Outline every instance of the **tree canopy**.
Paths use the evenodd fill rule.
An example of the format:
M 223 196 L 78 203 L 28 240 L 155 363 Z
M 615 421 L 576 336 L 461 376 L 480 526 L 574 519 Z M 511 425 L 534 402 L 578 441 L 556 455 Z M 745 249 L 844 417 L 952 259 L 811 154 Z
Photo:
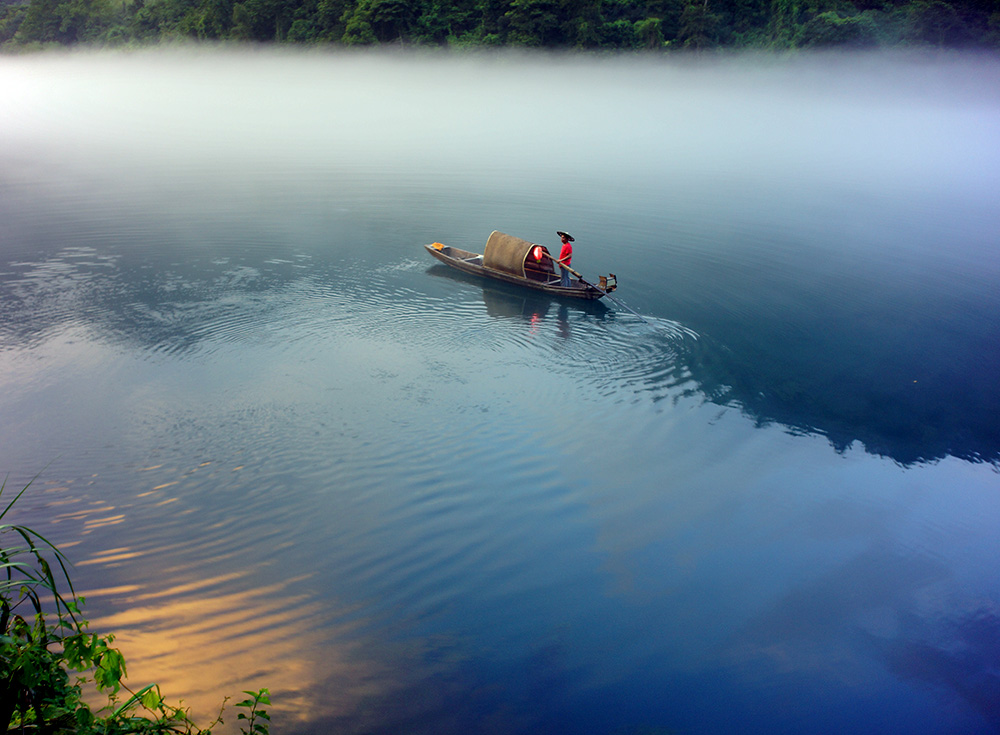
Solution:
M 1000 48 L 1000 0 L 695 0 L 0 0 L 0 43 L 6 48 L 82 44 L 115 45 L 183 39 L 311 44 L 369 45 L 390 44 L 488 46 L 631 50 L 710 49 L 785 49 L 839 47 L 870 48 L 906 46 Z

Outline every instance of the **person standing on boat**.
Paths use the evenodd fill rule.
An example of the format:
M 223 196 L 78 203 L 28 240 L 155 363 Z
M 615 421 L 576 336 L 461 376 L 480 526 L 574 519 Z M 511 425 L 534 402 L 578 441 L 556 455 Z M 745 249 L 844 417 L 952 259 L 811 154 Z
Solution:
M 557 235 L 561 238 L 562 245 L 557 263 L 560 267 L 561 273 L 561 287 L 570 287 L 570 273 L 567 267 L 571 266 L 573 249 L 571 243 L 575 241 L 573 237 L 567 233 L 562 231 L 557 231 Z

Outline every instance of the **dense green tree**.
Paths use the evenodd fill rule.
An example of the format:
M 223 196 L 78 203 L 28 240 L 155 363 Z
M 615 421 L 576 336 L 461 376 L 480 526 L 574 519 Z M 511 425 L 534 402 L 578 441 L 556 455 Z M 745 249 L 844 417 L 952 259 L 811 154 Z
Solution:
M 608 48 L 621 49 L 626 49 L 635 48 L 638 42 L 635 31 L 635 24 L 630 20 L 622 18 L 611 22 L 604 23 L 601 29 L 601 45 Z
M 370 24 L 363 16 L 356 14 L 345 15 L 345 31 L 341 41 L 348 46 L 359 45 L 367 45 L 374 44 L 376 40 L 375 36 Z
M 601 0 L 564 0 L 561 4 L 562 29 L 566 44 L 578 48 L 592 48 L 598 46 L 600 41 L 600 29 L 604 22 L 601 12 Z
M 879 31 L 871 11 L 855 15 L 844 17 L 833 10 L 816 15 L 803 26 L 797 37 L 797 45 L 801 47 L 825 47 L 838 46 L 871 47 L 879 44 Z
M 2 5 L 0 8 L 0 46 L 11 42 L 24 20 L 27 10 L 27 6 L 23 5 Z
M 25 14 L 15 37 L 16 41 L 21 43 L 46 42 L 71 43 L 77 41 L 61 30 L 61 19 L 58 13 L 58 7 L 61 0 L 31 0 L 26 9 Z
M 635 23 L 635 35 L 639 47 L 649 50 L 653 50 L 661 48 L 665 42 L 662 27 L 662 21 L 658 18 L 646 18 Z
M 508 29 L 507 37 L 513 44 L 535 47 L 565 45 L 566 40 L 562 30 L 560 7 L 558 0 L 513 0 L 508 11 L 504 15 Z
M 317 40 L 328 41 L 341 41 L 346 29 L 345 15 L 348 9 L 348 0 L 320 0 L 317 5 L 315 17 L 315 23 L 317 31 Z
M 296 18 L 293 22 L 286 37 L 286 41 L 293 44 L 300 43 L 313 43 L 319 41 L 321 37 L 321 29 L 313 18 Z
M 739 47 L 759 45 L 765 36 L 765 32 L 770 20 L 770 0 L 716 0 L 714 6 L 720 17 L 720 24 L 724 43 Z
M 487 32 L 497 32 L 496 24 L 494 19 L 492 31 L 486 31 L 485 26 L 486 3 L 475 0 L 430 0 L 417 20 L 418 32 L 418 40 L 437 44 L 448 43 L 478 43 Z
M 799 15 L 800 9 L 799 0 L 772 0 L 769 14 L 768 33 L 771 44 L 786 47 L 794 46 L 794 40 L 799 23 Z
M 687 5 L 687 0 L 646 0 L 643 18 L 654 18 L 660 20 L 660 29 L 666 42 L 670 43 L 676 41 L 680 32 L 681 18 Z
M 293 22 L 294 0 L 243 0 L 233 5 L 231 39 L 247 41 L 283 41 Z
M 218 40 L 227 38 L 231 31 L 233 23 L 233 0 L 201 0 L 200 4 L 185 13 L 178 22 L 177 27 L 179 33 L 184 36 L 204 40 Z
M 342 40 L 349 45 L 381 43 L 412 39 L 416 30 L 419 12 L 409 0 L 362 0 L 353 8 L 348 8 L 344 14 L 345 32 Z
M 461 35 L 467 31 L 467 16 L 460 7 L 447 5 L 436 0 L 432 0 L 416 20 L 414 31 L 416 40 L 423 43 L 434 44 L 445 44 L 451 38 Z
M 678 38 L 685 48 L 697 50 L 713 47 L 717 44 L 720 22 L 720 16 L 710 11 L 708 0 L 689 0 L 681 15 Z
M 211 40 L 242 40 L 262 42 L 369 44 L 405 43 L 625 49 L 798 48 L 845 46 L 861 47 L 911 45 L 944 47 L 981 46 L 1000 48 L 1000 0 L 692 0 L 0 0 L 0 45 L 148 42 L 180 37 Z
M 612 23 L 622 20 L 634 22 L 646 16 L 646 11 L 645 4 L 640 0 L 603 0 L 600 6 L 600 13 L 602 18 L 605 23 Z
M 381 42 L 388 42 L 403 38 L 408 38 L 412 33 L 417 15 L 412 3 L 408 0 L 374 0 L 371 4 L 371 23 L 376 39 Z
M 951 46 L 966 45 L 972 40 L 972 36 L 965 22 L 953 5 L 937 0 L 916 0 L 907 6 L 905 32 L 907 40 L 938 46 Z
M 114 12 L 108 0 L 30 0 L 14 38 L 17 43 L 52 42 L 67 45 L 98 40 L 102 34 L 110 25 L 114 17 Z
M 128 7 L 128 16 L 122 25 L 127 31 L 130 38 L 145 42 L 154 42 L 160 39 L 182 37 L 190 35 L 196 38 L 229 38 L 228 33 L 231 26 L 231 0 L 226 0 L 226 5 L 218 12 L 222 15 L 215 21 L 219 28 L 219 36 L 212 36 L 213 14 L 207 4 L 207 0 L 134 0 Z
M 484 45 L 494 45 L 502 42 L 506 26 L 506 19 L 505 14 L 508 8 L 507 0 L 474 0 L 478 25 L 474 32 L 474 37 L 480 40 Z

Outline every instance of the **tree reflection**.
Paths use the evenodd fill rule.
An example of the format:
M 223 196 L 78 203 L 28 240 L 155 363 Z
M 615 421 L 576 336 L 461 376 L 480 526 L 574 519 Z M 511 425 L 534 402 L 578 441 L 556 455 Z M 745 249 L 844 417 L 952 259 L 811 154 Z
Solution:
M 622 368 L 631 378 L 638 369 L 646 373 L 646 385 L 640 389 L 655 400 L 670 395 L 683 373 L 696 387 L 706 401 L 739 409 L 759 426 L 780 424 L 793 433 L 825 435 L 839 453 L 858 443 L 869 453 L 889 458 L 904 466 L 936 461 L 951 456 L 972 462 L 1000 462 L 1000 391 L 990 374 L 1000 358 L 1000 346 L 995 330 L 977 329 L 976 315 L 955 309 L 947 332 L 916 331 L 901 323 L 879 324 L 863 313 L 849 323 L 835 323 L 773 307 L 765 294 L 760 303 L 746 306 L 743 316 L 692 312 L 690 324 L 707 324 L 696 339 L 660 340 L 656 327 L 630 338 L 645 341 L 644 348 L 663 347 L 659 361 L 643 356 L 644 365 Z M 560 335 L 570 339 L 571 312 L 578 310 L 607 319 L 618 314 L 601 302 L 572 306 L 511 287 L 486 283 L 438 265 L 428 271 L 436 276 L 467 281 L 481 287 L 488 314 L 500 318 L 545 318 L 554 303 L 559 303 Z M 983 359 L 980 363 L 964 357 L 970 350 Z M 671 284 L 671 292 L 684 294 L 683 286 Z M 778 299 L 787 292 L 775 287 Z

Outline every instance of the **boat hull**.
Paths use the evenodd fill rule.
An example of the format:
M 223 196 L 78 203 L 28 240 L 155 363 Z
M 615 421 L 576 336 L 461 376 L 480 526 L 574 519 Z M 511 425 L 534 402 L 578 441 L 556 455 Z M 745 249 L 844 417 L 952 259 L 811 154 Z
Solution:
M 449 246 L 435 247 L 431 245 L 424 245 L 425 249 L 437 260 L 461 271 L 471 274 L 525 287 L 554 296 L 585 300 L 596 300 L 602 298 L 605 294 L 599 290 L 576 279 L 571 279 L 571 287 L 562 287 L 557 279 L 551 282 L 529 279 L 487 267 L 483 263 L 483 255 Z

